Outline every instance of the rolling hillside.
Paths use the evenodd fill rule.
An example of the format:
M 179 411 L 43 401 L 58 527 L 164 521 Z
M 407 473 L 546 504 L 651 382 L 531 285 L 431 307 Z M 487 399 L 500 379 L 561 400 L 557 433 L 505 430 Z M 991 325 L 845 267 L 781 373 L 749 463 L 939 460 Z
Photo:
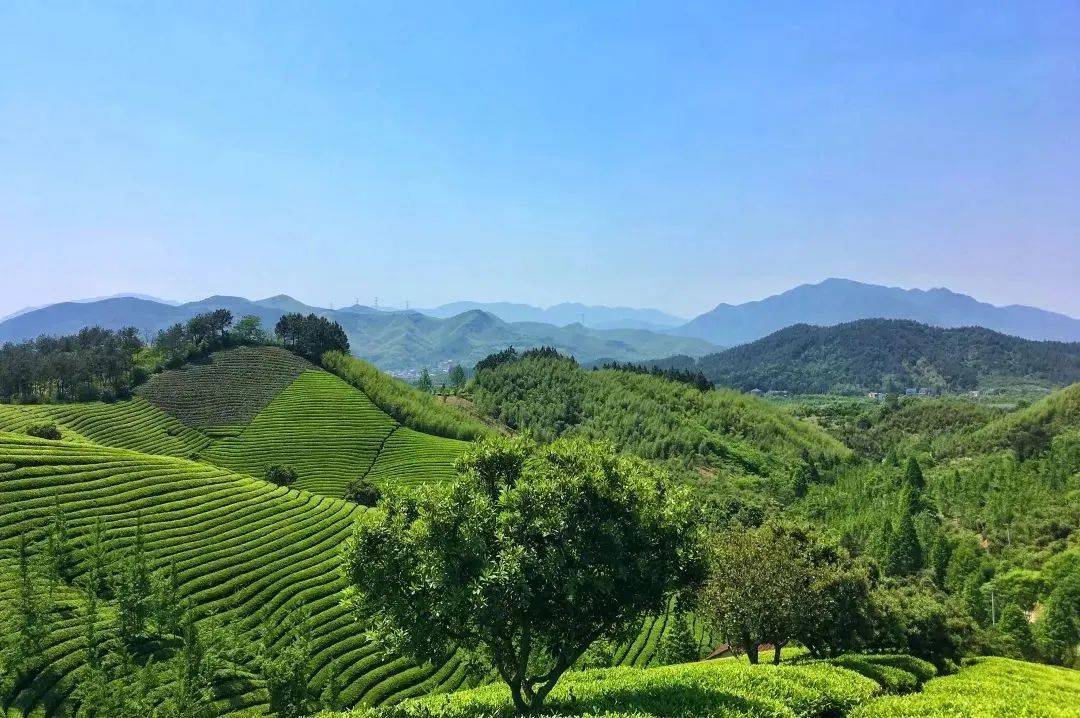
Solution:
M 754 341 L 786 327 L 798 324 L 825 326 L 872 318 L 911 320 L 937 327 L 962 327 L 979 326 L 1009 335 L 1035 340 L 1080 342 L 1080 319 L 1032 307 L 1015 305 L 1001 307 L 977 301 L 971 297 L 942 288 L 925 290 L 888 287 L 835 278 L 815 284 L 806 284 L 764 299 L 736 305 L 721 304 L 673 331 L 678 333 L 701 338 L 727 347 Z
M 338 500 L 279 487 L 207 464 L 80 443 L 41 441 L 11 434 L 0 434 L 0 562 L 9 569 L 19 535 L 46 522 L 55 501 L 60 503 L 77 541 L 84 540 L 96 520 L 104 520 L 113 556 L 132 544 L 136 521 L 141 520 L 155 569 L 177 562 L 182 595 L 193 602 L 204 615 L 215 613 L 253 637 L 259 616 L 281 621 L 291 602 L 300 601 L 312 614 L 307 627 L 315 646 L 316 680 L 323 681 L 332 670 L 344 686 L 343 698 L 349 705 L 362 700 L 371 703 L 462 685 L 464 669 L 456 658 L 445 665 L 421 667 L 380 653 L 364 639 L 341 600 L 344 582 L 337 570 L 337 552 L 363 508 Z M 56 715 L 71 692 L 83 664 L 79 618 L 63 618 L 45 654 L 51 670 L 18 687 L 13 705 L 17 714 Z M 223 688 L 222 702 L 235 708 L 266 703 L 258 681 L 243 681 Z
M 563 326 L 538 322 L 506 322 L 492 314 L 475 309 L 440 318 L 413 311 L 380 311 L 360 305 L 334 310 L 308 306 L 283 294 L 254 302 L 240 297 L 217 296 L 176 306 L 140 298 L 122 297 L 86 302 L 68 302 L 37 309 L 0 322 L 0 342 L 21 341 L 39 336 L 71 334 L 88 325 L 114 329 L 130 326 L 152 334 L 198 314 L 221 308 L 229 310 L 235 318 L 247 315 L 259 316 L 263 327 L 271 330 L 282 314 L 289 312 L 313 313 L 339 322 L 348 336 L 352 352 L 384 370 L 404 374 L 419 372 L 421 368 L 444 369 L 455 362 L 469 367 L 485 355 L 512 345 L 522 348 L 549 345 L 587 361 L 608 357 L 624 361 L 637 361 L 678 354 L 698 356 L 718 347 L 700 339 L 635 328 L 592 329 L 578 324 Z
M 1063 386 L 1080 380 L 1080 343 L 1038 342 L 1020 339 L 977 327 L 942 329 L 910 321 L 869 319 L 828 327 L 801 325 L 791 326 L 752 343 L 700 358 L 694 366 L 717 384 L 745 390 L 785 390 L 798 393 L 855 392 L 870 390 L 902 390 L 907 387 L 924 387 L 945 391 L 961 391 L 1020 385 L 1043 387 Z
M 566 358 L 530 357 L 479 372 L 472 388 L 477 410 L 516 429 L 528 429 L 545 441 L 568 433 L 612 441 L 618 448 L 683 469 L 709 491 L 727 491 L 740 484 L 751 486 L 762 481 L 779 485 L 789 480 L 793 468 L 808 459 L 821 466 L 830 466 L 848 459 L 850 451 L 816 425 L 802 421 L 764 400 L 728 390 L 702 392 L 691 386 L 647 375 L 611 370 L 587 371 Z
M 148 453 L 196 459 L 262 479 L 272 465 L 289 465 L 298 471 L 297 487 L 339 499 L 352 481 L 365 476 L 378 483 L 442 481 L 452 476 L 454 460 L 467 444 L 455 437 L 473 438 L 485 429 L 430 397 L 384 375 L 357 359 L 341 357 L 342 366 L 353 367 L 356 381 L 351 384 L 276 347 L 242 347 L 212 354 L 205 362 L 158 374 L 140 388 L 137 399 L 110 404 L 0 405 L 0 430 L 19 431 L 34 423 L 55 422 L 64 437 Z M 389 415 L 376 401 L 395 411 L 396 418 Z M 424 407 L 425 421 L 419 420 L 417 406 Z

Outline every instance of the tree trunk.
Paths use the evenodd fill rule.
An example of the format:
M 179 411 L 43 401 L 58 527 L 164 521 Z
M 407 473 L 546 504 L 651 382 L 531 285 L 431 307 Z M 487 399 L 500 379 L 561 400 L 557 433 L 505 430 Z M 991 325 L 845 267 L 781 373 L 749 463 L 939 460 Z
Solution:
M 777 643 L 774 647 L 773 664 L 775 665 L 779 665 L 781 661 L 781 654 L 782 644 Z
M 744 643 L 744 649 L 748 659 L 751 664 L 758 664 L 759 660 L 758 649 L 758 645 L 756 641 L 748 641 Z

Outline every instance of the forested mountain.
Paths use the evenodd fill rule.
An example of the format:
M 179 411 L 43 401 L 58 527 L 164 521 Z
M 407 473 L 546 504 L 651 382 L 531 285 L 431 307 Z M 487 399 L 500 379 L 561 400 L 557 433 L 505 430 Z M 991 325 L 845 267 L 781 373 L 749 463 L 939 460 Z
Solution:
M 579 322 L 590 328 L 605 329 L 639 329 L 662 330 L 682 325 L 686 320 L 656 309 L 646 308 L 615 307 L 566 302 L 544 308 L 521 303 L 458 301 L 419 311 L 430 316 L 446 318 L 471 310 L 481 310 L 494 315 L 507 322 L 539 322 L 562 326 Z
M 828 279 L 820 283 L 801 285 L 783 293 L 760 300 L 736 305 L 722 304 L 673 331 L 705 339 L 722 346 L 732 346 L 756 340 L 780 329 L 797 324 L 826 326 L 868 318 L 905 319 L 941 327 L 980 326 L 1010 335 L 1037 340 L 1080 341 L 1080 319 L 1027 306 L 1015 305 L 1000 307 L 977 301 L 971 297 L 942 288 L 924 290 L 879 286 L 842 279 Z
M 354 353 L 388 371 L 404 374 L 418 373 L 423 367 L 445 368 L 452 364 L 471 365 L 489 353 L 512 345 L 522 348 L 550 345 L 586 361 L 607 358 L 623 361 L 640 361 L 675 354 L 701 355 L 716 347 L 702 340 L 639 329 L 595 329 L 576 324 L 558 326 L 537 322 L 506 322 L 489 313 L 475 309 L 444 318 L 435 318 L 416 311 L 386 312 L 359 305 L 333 310 L 308 306 L 284 294 L 254 302 L 240 297 L 217 296 L 176 306 L 140 298 L 122 297 L 84 303 L 68 302 L 34 310 L 0 323 L 0 342 L 19 341 L 43 335 L 68 335 L 90 325 L 110 329 L 134 327 L 147 337 L 178 322 L 217 309 L 227 309 L 237 318 L 250 315 L 259 317 L 264 327 L 272 327 L 284 313 L 314 314 L 339 322 L 346 332 Z
M 849 392 L 872 390 L 902 391 L 906 388 L 925 388 L 936 391 L 963 391 L 1008 385 L 1031 384 L 1044 387 L 1063 386 L 1080 380 L 1080 343 L 1042 342 L 1020 339 L 977 327 L 942 329 L 911 321 L 868 319 L 827 327 L 799 324 L 776 332 L 760 340 L 700 358 L 694 366 L 715 383 L 747 391 L 757 388 L 805 393 Z M 672 360 L 684 369 L 687 363 L 683 357 Z

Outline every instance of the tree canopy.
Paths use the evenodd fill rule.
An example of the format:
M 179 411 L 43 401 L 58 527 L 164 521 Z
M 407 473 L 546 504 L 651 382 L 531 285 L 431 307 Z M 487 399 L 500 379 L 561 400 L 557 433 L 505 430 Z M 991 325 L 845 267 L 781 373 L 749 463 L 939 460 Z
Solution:
M 616 454 L 610 446 L 563 439 L 543 448 L 521 437 L 491 437 L 477 444 L 459 460 L 459 479 L 447 490 L 384 498 L 378 511 L 368 512 L 345 550 L 345 572 L 353 587 L 355 606 L 371 623 L 370 636 L 384 645 L 426 660 L 461 647 L 488 661 L 510 688 L 518 710 L 538 709 L 559 678 L 598 638 L 623 636 L 645 614 L 663 611 L 673 593 L 694 585 L 702 573 L 702 541 L 691 500 L 659 471 L 639 460 Z

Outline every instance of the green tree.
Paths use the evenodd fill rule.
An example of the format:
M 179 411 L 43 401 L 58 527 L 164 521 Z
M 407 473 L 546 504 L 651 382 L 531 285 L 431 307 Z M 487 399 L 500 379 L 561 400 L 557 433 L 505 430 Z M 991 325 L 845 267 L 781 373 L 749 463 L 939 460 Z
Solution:
M 219 662 L 216 652 L 212 650 L 202 632 L 196 624 L 194 613 L 189 611 L 182 621 L 181 634 L 181 649 L 173 664 L 169 693 L 164 700 L 159 714 L 167 718 L 212 718 L 216 713 L 213 705 L 214 697 L 213 684 L 215 671 Z
M 905 484 L 916 491 L 922 492 L 925 488 L 925 480 L 920 465 L 915 457 L 909 457 L 906 463 L 905 470 Z
M 701 612 L 726 642 L 743 650 L 751 663 L 757 663 L 760 644 L 771 643 L 776 647 L 778 656 L 780 647 L 795 637 L 800 621 L 801 601 L 809 584 L 810 566 L 794 538 L 786 532 L 778 531 L 770 524 L 757 529 L 732 531 L 716 540 L 710 558 L 709 576 L 700 597 Z
M 698 639 L 693 635 L 686 613 L 679 612 L 672 620 L 672 627 L 665 633 L 658 652 L 657 658 L 660 665 L 683 663 L 699 660 L 701 656 Z
M 952 551 L 952 545 L 950 540 L 944 532 L 939 532 L 931 548 L 928 562 L 935 585 L 939 588 L 944 588 L 950 559 Z
M 1053 589 L 1047 599 L 1044 612 L 1037 626 L 1037 632 L 1043 654 L 1052 662 L 1068 666 L 1080 665 L 1080 654 L 1077 649 L 1080 644 L 1080 571 L 1074 571 L 1065 575 Z
M 904 513 L 900 519 L 896 529 L 890 537 L 884 569 L 887 574 L 895 576 L 907 575 L 918 571 L 921 567 L 923 562 L 922 551 L 911 514 Z
M 673 593 L 693 585 L 702 573 L 702 545 L 696 514 L 689 496 L 660 471 L 635 458 L 617 454 L 610 446 L 565 439 L 540 448 L 526 437 L 491 437 L 471 447 L 458 462 L 459 478 L 448 490 L 385 498 L 381 512 L 366 512 L 346 548 L 344 570 L 355 592 L 355 606 L 371 623 L 370 636 L 384 645 L 421 658 L 445 657 L 459 645 L 487 659 L 509 686 L 515 707 L 521 711 L 538 710 L 560 677 L 600 637 L 629 635 L 644 615 L 663 611 Z
M 0 615 L 7 619 L 0 624 L 0 637 L 3 656 L 0 662 L 0 685 L 12 681 L 39 666 L 52 628 L 52 604 L 48 593 L 42 591 L 31 560 L 29 542 L 26 533 L 21 533 L 17 553 L 17 577 L 14 604 L 9 608 L 0 603 L 0 607 L 5 609 Z
M 467 375 L 465 369 L 460 365 L 454 365 L 451 369 L 448 377 L 450 385 L 453 389 L 459 389 L 465 386 L 467 379 Z
M 427 368 L 425 366 L 422 370 L 419 378 L 416 383 L 416 387 L 421 391 L 428 394 L 434 393 L 434 382 Z
M 137 520 L 135 542 L 123 558 L 113 582 L 113 594 L 117 602 L 116 627 L 118 636 L 128 645 L 133 644 L 138 638 L 146 635 L 147 620 L 151 610 L 151 572 L 146 551 L 141 519 Z
M 169 563 L 168 570 L 160 570 L 153 573 L 150 582 L 150 616 L 153 621 L 156 632 L 160 635 L 178 635 L 182 626 L 183 617 L 187 609 L 185 601 L 181 598 L 179 574 L 175 561 Z
M 261 327 L 261 320 L 258 316 L 250 315 L 245 315 L 236 324 L 233 330 L 236 340 L 242 344 L 264 344 L 268 342 L 270 338 L 266 331 Z
M 289 488 L 295 483 L 298 477 L 298 473 L 296 469 L 290 466 L 282 465 L 272 465 L 267 469 L 266 476 L 267 481 L 278 486 Z
M 996 626 L 996 630 L 1003 640 L 1004 654 L 1010 657 L 1024 659 L 1032 659 L 1035 655 L 1035 650 L 1031 627 L 1027 618 L 1021 608 L 1011 601 L 1002 608 L 999 621 Z
M 84 571 L 84 575 L 80 580 L 86 584 L 86 589 L 102 597 L 107 597 L 111 590 L 109 578 L 110 568 L 110 557 L 106 539 L 106 529 L 104 520 L 99 515 L 95 519 L 88 542 L 82 552 L 81 561 Z
M 306 625 L 309 617 L 305 610 L 293 605 L 288 608 L 285 624 L 263 635 L 257 664 L 260 672 L 265 681 L 271 710 L 281 718 L 297 718 L 308 715 L 314 706 L 308 691 L 311 666 L 311 643 Z
M 76 573 L 78 564 L 75 549 L 71 541 L 65 515 L 60 504 L 59 497 L 55 495 L 53 512 L 47 529 L 44 556 L 48 574 L 53 583 L 70 583 Z

